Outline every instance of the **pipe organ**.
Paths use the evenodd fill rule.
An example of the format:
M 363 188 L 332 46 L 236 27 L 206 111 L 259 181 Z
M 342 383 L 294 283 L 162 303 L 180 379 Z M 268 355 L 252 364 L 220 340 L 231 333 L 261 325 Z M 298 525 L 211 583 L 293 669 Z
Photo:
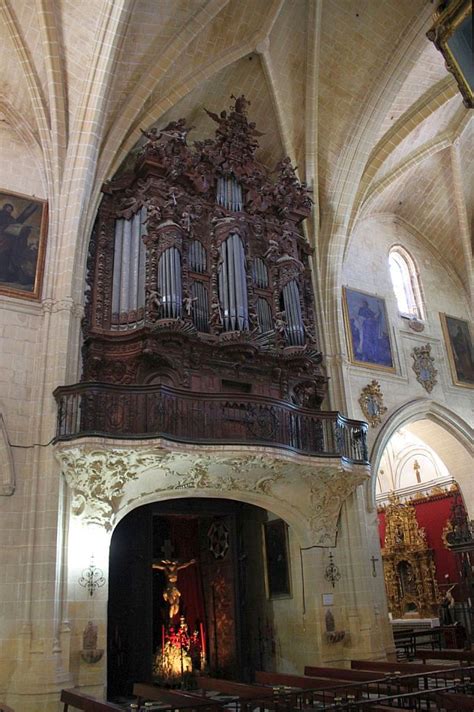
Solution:
M 146 209 L 143 207 L 129 219 L 119 218 L 115 222 L 112 298 L 112 322 L 111 326 L 113 330 L 125 330 L 136 327 L 143 322 L 145 301 L 145 247 L 142 237 L 146 230 Z
M 306 185 L 299 181 L 289 159 L 282 159 L 274 172 L 266 169 L 254 158 L 258 147 L 255 126 L 247 120 L 248 102 L 239 96 L 229 111 L 218 115 L 206 110 L 209 117 L 218 125 L 214 138 L 188 144 L 188 129 L 184 118 L 144 133 L 147 139 L 138 154 L 134 169 L 106 183 L 90 245 L 84 328 L 84 380 L 111 383 L 166 383 L 196 391 L 225 392 L 227 388 L 273 397 L 310 407 L 319 407 L 325 395 L 326 383 L 319 350 L 310 272 L 310 249 L 300 226 L 312 209 Z

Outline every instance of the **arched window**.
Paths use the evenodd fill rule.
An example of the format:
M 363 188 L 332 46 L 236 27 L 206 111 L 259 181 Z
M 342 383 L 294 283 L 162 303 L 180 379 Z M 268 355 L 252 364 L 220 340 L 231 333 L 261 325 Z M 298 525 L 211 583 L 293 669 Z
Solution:
M 423 319 L 424 317 L 420 287 L 415 264 L 409 253 L 400 246 L 396 246 L 391 249 L 389 255 L 389 265 L 391 278 L 393 287 L 396 297 L 399 311 L 401 315 Z

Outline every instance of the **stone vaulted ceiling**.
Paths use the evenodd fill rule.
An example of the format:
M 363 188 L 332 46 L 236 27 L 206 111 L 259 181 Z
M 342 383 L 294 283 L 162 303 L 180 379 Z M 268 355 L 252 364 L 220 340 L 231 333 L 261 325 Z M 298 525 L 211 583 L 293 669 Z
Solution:
M 346 242 L 358 220 L 372 213 L 393 213 L 410 224 L 424 241 L 447 262 L 469 292 L 472 276 L 470 248 L 472 206 L 473 116 L 463 106 L 453 79 L 445 71 L 442 59 L 425 37 L 434 5 L 425 0 L 142 0 L 0 0 L 0 49 L 3 72 L 0 99 L 0 135 L 26 147 L 39 171 L 51 206 L 63 217 L 61 206 L 82 205 L 83 230 L 75 233 L 88 235 L 100 195 L 100 184 L 118 170 L 140 139 L 140 130 L 185 116 L 195 128 L 189 139 L 202 137 L 214 130 L 202 107 L 216 112 L 228 107 L 231 95 L 244 93 L 251 102 L 250 115 L 262 132 L 260 159 L 270 166 L 287 153 L 314 191 L 315 215 L 308 234 L 317 249 L 324 289 L 329 290 L 333 257 L 341 261 Z

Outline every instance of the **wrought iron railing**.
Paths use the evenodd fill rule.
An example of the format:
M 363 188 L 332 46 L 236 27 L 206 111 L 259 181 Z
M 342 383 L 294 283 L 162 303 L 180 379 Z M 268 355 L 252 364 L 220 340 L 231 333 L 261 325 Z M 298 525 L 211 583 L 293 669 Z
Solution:
M 298 407 L 276 399 L 260 396 L 214 394 L 190 392 L 165 386 L 123 386 L 95 383 L 81 383 L 57 388 L 54 393 L 58 406 L 58 422 L 56 440 L 66 440 L 87 436 L 95 436 L 132 439 L 161 437 L 176 441 L 190 443 L 256 445 L 284 448 L 306 455 L 325 457 L 342 457 L 354 463 L 367 463 L 367 423 L 349 419 L 336 412 L 318 411 Z

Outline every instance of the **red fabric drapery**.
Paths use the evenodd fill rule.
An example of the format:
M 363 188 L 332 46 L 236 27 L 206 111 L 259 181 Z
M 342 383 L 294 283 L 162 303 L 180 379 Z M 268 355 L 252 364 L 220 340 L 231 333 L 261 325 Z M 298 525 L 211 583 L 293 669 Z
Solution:
M 199 522 L 197 518 L 172 517 L 168 517 L 169 531 L 169 536 L 176 553 L 172 556 L 182 562 L 186 562 L 196 558 L 196 563 L 185 569 L 179 571 L 177 587 L 181 594 L 179 615 L 172 621 L 176 626 L 179 622 L 179 616 L 184 615 L 190 631 L 192 633 L 196 625 L 205 621 L 205 610 L 201 580 L 201 575 L 199 558 L 200 554 L 199 547 Z

